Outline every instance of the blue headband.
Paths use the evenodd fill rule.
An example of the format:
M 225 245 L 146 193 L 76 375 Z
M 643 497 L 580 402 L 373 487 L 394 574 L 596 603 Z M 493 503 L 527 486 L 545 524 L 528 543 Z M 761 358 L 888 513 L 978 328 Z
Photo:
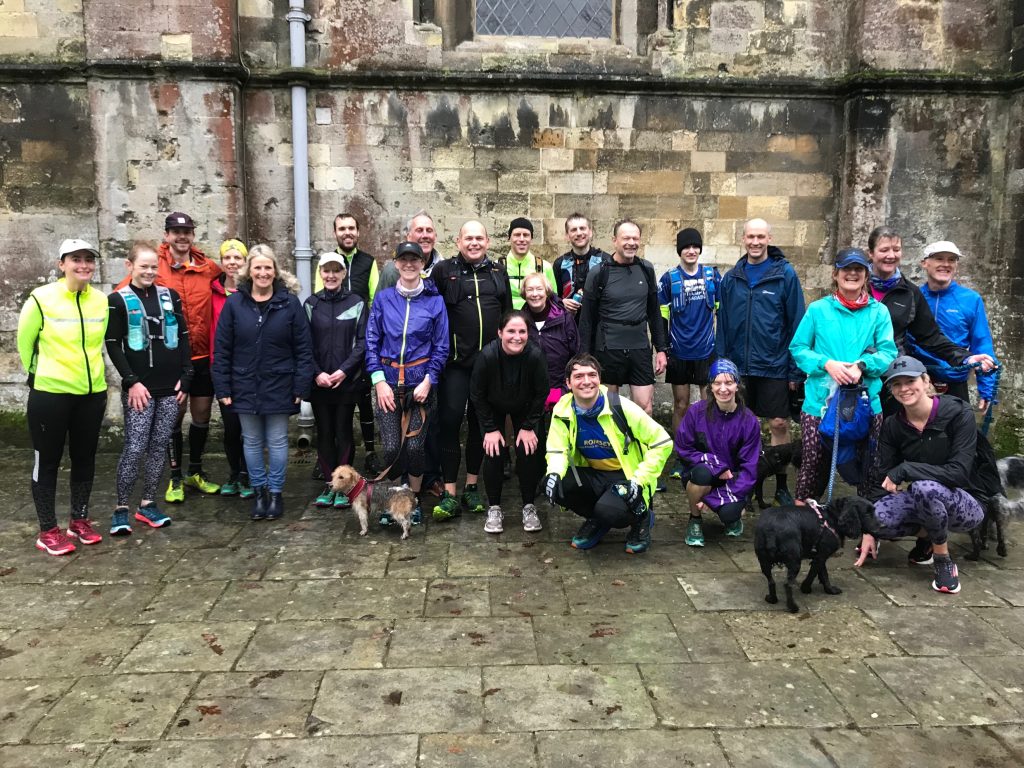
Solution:
M 732 376 L 735 381 L 739 382 L 741 377 L 737 366 L 730 360 L 726 358 L 719 358 L 711 364 L 709 372 L 709 382 L 713 382 L 719 375 L 724 374 Z

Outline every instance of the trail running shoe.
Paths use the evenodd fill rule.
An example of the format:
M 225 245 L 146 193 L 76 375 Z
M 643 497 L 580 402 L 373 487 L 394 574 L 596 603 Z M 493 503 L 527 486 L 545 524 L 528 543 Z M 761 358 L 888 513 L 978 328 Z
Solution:
M 725 527 L 725 535 L 731 537 L 738 537 L 742 535 L 744 528 L 743 520 L 741 518 L 726 526 Z
M 336 493 L 334 498 L 333 507 L 336 509 L 347 509 L 353 506 L 345 493 Z
M 698 518 L 691 517 L 686 531 L 685 542 L 688 546 L 695 547 L 705 547 L 705 541 L 702 526 L 702 521 Z
M 455 516 L 460 509 L 460 505 L 457 499 L 446 490 L 440 498 L 438 505 L 434 506 L 432 513 L 434 519 L 439 520 L 446 520 Z
M 909 564 L 924 565 L 931 565 L 934 561 L 932 544 L 927 538 L 918 538 L 913 548 L 908 554 L 908 560 Z
M 132 534 L 130 523 L 130 513 L 128 507 L 119 507 L 113 512 L 110 529 L 111 536 L 124 536 Z
M 959 593 L 961 586 L 958 577 L 958 568 L 948 556 L 939 556 L 934 559 L 934 567 L 935 577 L 932 583 L 933 589 L 939 592 L 954 594 Z
M 140 506 L 135 515 L 136 520 L 154 528 L 159 528 L 167 526 L 171 524 L 171 518 L 159 510 L 154 502 L 144 506 Z
M 670 473 L 669 477 L 673 479 L 682 479 L 683 469 L 680 463 L 676 462 L 673 467 Z
M 591 518 L 584 522 L 571 541 L 571 547 L 581 550 L 588 550 L 596 546 L 608 532 L 609 528 L 606 526 L 601 526 Z
M 243 472 L 239 474 L 238 482 L 239 490 L 239 497 L 243 499 L 250 499 L 255 496 L 255 492 L 250 483 L 248 472 Z
M 165 494 L 165 502 L 170 503 L 180 503 L 184 502 L 183 480 L 180 478 L 171 478 L 168 488 Z
M 76 548 L 72 540 L 57 526 L 49 530 L 40 532 L 35 544 L 36 548 L 46 552 L 51 555 L 58 556 L 73 553 Z
M 625 551 L 630 554 L 639 554 L 645 552 L 650 548 L 651 542 L 651 530 L 654 524 L 654 515 L 652 509 L 641 520 L 631 526 L 625 545 Z
M 320 495 L 315 500 L 315 506 L 323 508 L 326 507 L 333 507 L 335 503 L 335 493 L 329 484 Z
M 184 478 L 184 485 L 194 488 L 206 494 L 217 494 L 220 490 L 220 486 L 209 481 L 203 472 L 197 472 Z
M 491 505 L 487 511 L 487 518 L 484 527 L 484 531 L 488 533 L 498 534 L 503 532 L 503 514 L 500 506 L 496 505 Z
M 527 532 L 536 532 L 542 530 L 543 527 L 538 515 L 537 508 L 534 504 L 528 504 L 523 507 L 522 513 L 523 529 Z
M 482 496 L 476 486 L 467 486 L 464 490 L 461 499 L 462 503 L 468 511 L 478 513 L 483 513 L 486 509 Z
M 220 486 L 219 494 L 222 496 L 238 496 L 240 493 L 240 485 L 236 478 L 232 478 Z
M 89 519 L 71 519 L 67 533 L 68 537 L 77 538 L 82 544 L 89 545 L 97 544 L 102 541 L 102 537 L 93 527 Z
M 418 502 L 412 511 L 411 518 L 411 524 L 415 526 L 422 524 L 422 511 Z

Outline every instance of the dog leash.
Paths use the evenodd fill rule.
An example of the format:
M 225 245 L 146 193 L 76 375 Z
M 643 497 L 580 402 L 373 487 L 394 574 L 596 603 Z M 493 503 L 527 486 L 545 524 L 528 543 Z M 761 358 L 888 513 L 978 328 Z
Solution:
M 413 431 L 409 431 L 409 426 L 411 422 L 412 412 L 405 402 L 406 398 L 404 396 L 401 398 L 403 411 L 401 422 L 401 436 L 398 450 L 395 455 L 395 460 L 375 477 L 369 481 L 371 484 L 383 480 L 391 471 L 402 455 L 402 450 L 407 440 L 419 435 L 426 425 L 427 420 L 425 407 L 421 404 L 417 406 L 420 414 L 420 426 Z
M 820 541 L 826 530 L 830 532 L 836 537 L 837 541 L 841 541 L 839 536 L 822 513 L 820 506 L 814 499 L 807 499 L 807 504 L 816 514 L 821 524 L 818 537 L 811 549 L 812 554 L 816 554 Z
M 989 401 L 980 429 L 983 436 L 987 437 L 994 418 L 994 406 L 999 403 L 998 396 L 1002 365 L 998 365 L 988 372 L 981 370 L 981 362 L 973 362 L 950 367 L 927 366 L 930 377 L 948 371 L 959 372 L 968 372 L 972 369 L 976 369 L 976 377 L 994 377 L 992 397 Z
M 837 470 L 837 463 L 839 447 L 839 437 L 840 407 L 835 408 L 835 422 L 833 436 L 833 445 L 828 483 L 827 487 L 826 504 L 830 504 L 833 496 L 835 478 Z M 820 519 L 821 515 L 815 504 L 815 509 Z M 839 393 L 839 389 L 833 395 L 835 398 Z M 808 500 L 810 503 L 814 500 Z

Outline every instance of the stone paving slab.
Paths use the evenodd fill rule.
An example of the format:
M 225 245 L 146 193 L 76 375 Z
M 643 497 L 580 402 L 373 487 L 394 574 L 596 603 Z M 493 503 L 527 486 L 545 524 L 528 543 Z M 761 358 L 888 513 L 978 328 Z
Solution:
M 1024 666 L 1018 657 L 974 657 L 968 656 L 961 659 L 964 663 L 1013 706 L 1019 712 L 1024 713 Z
M 249 745 L 247 741 L 232 741 L 225 738 L 208 742 L 179 742 L 157 741 L 145 743 L 113 744 L 96 764 L 97 768 L 238 768 Z
M 720 731 L 721 744 L 732 768 L 824 768 L 835 765 L 830 759 L 817 737 L 818 731 L 807 729 L 788 729 L 761 728 L 757 729 L 724 730 Z
M 796 616 L 778 612 L 740 613 L 725 617 L 725 622 L 750 660 L 755 661 L 825 657 L 845 658 L 900 655 L 902 651 L 873 622 L 856 609 L 847 608 L 814 613 L 806 612 Z
M 1006 602 L 990 587 L 993 582 L 998 582 L 1002 574 L 993 574 L 990 579 L 973 577 L 966 567 L 958 565 L 962 587 L 961 592 L 953 595 L 936 592 L 931 586 L 934 575 L 931 567 L 907 567 L 887 569 L 867 568 L 862 571 L 862 575 L 896 605 L 917 607 L 928 606 L 940 607 L 1005 606 Z M 975 576 L 979 571 L 973 570 Z
M 373 737 L 329 737 L 299 740 L 277 739 L 252 742 L 243 765 L 247 768 L 407 768 L 417 765 L 417 738 L 413 735 L 390 735 Z
M 984 682 L 979 676 L 959 659 L 951 658 L 888 658 L 866 660 L 867 664 L 902 701 L 923 726 L 978 725 L 1024 722 L 1024 716 Z
M 446 576 L 450 546 L 445 543 L 421 543 L 414 547 L 405 547 L 398 545 L 392 547 L 387 565 L 386 576 L 393 578 L 434 578 Z
M 197 674 L 163 674 L 149 675 L 120 674 L 98 677 L 83 677 L 74 686 L 39 722 L 32 731 L 31 740 L 38 743 L 55 742 L 103 742 L 159 739 L 198 679 Z
M 34 629 L 17 631 L 0 646 L 0 679 L 26 677 L 44 671 L 48 677 L 58 678 L 108 674 L 119 664 L 124 656 L 147 632 L 149 628 L 135 627 L 107 627 L 102 633 L 56 629 Z
M 15 584 L 39 584 L 51 581 L 74 560 L 75 556 L 60 558 L 51 557 L 41 558 L 40 553 L 33 545 L 39 529 L 35 528 L 21 537 L 12 538 L 9 544 L 2 547 L 3 557 L 0 567 L 0 585 Z
M 175 622 L 158 625 L 152 629 L 142 642 L 135 646 L 118 667 L 118 672 L 225 671 L 231 667 L 249 642 L 256 625 L 250 622 Z
M 533 627 L 529 618 L 498 618 L 466 617 L 455 619 L 402 619 L 397 621 L 392 636 L 387 661 L 387 667 L 419 667 L 427 658 L 434 667 L 537 664 L 537 653 L 534 642 Z
M 468 544 L 452 543 L 449 555 L 448 577 L 494 576 L 511 577 L 527 576 L 532 577 L 591 573 L 590 560 L 587 553 L 579 552 L 568 547 L 539 542 L 525 542 L 506 544 Z
M 427 588 L 425 613 L 426 617 L 441 618 L 468 617 L 473 616 L 486 617 L 491 615 L 489 579 L 481 578 L 439 578 L 432 580 Z
M 564 615 L 569 613 L 569 609 L 563 580 L 574 577 L 566 576 L 561 578 L 550 575 L 535 577 L 525 575 L 521 577 L 492 577 L 487 580 L 491 614 L 497 616 Z
M 232 546 L 230 547 L 213 547 L 189 550 L 164 574 L 164 581 L 208 581 L 243 580 L 260 579 L 275 554 L 275 548 L 246 546 L 242 547 Z
M 379 578 L 357 579 L 293 581 L 294 586 L 281 606 L 279 618 L 283 620 L 302 619 L 388 619 L 399 617 L 422 615 L 427 581 L 420 579 Z M 275 582 L 262 582 L 268 587 Z
M 39 768 L 44 765 L 48 768 L 88 768 L 94 765 L 97 759 L 106 748 L 103 744 L 71 744 L 0 746 L 0 764 L 6 768 Z
M 294 546 L 287 544 L 272 556 L 264 578 L 270 580 L 295 580 L 381 577 L 385 575 L 390 549 L 388 545 L 366 546 L 350 544 L 333 547 Z
M 80 552 L 70 558 L 70 563 L 51 580 L 56 583 L 101 584 L 146 584 L 159 582 L 162 576 L 168 572 L 181 556 L 181 550 L 163 550 L 137 546 L 129 540 L 109 542 L 110 537 L 105 537 L 103 544 L 87 547 L 79 545 Z
M 1003 570 L 993 573 L 986 572 L 979 573 L 972 578 L 972 582 L 977 584 L 977 589 L 993 595 L 1015 607 L 1024 607 L 1024 570 Z
M 976 608 L 971 611 L 976 616 L 980 616 L 989 625 L 993 627 L 1019 647 L 1024 648 L 1024 608 L 1005 608 L 1001 609 L 991 608 Z M 1012 653 L 1019 653 L 1015 649 Z M 966 651 L 963 655 L 969 655 Z
M 284 621 L 276 623 L 260 625 L 234 668 L 242 671 L 263 670 L 313 670 L 367 668 L 378 668 L 382 666 L 388 640 L 391 635 L 390 622 L 372 621 Z
M 706 663 L 730 661 L 746 661 L 747 657 L 725 622 L 725 616 L 715 613 L 699 612 L 670 616 L 677 633 L 692 661 Z
M 148 623 L 158 623 L 174 621 L 202 621 L 224 592 L 227 583 L 223 581 L 212 581 L 208 582 L 175 582 L 164 585 L 160 593 L 151 600 L 137 615 L 137 621 Z M 110 610 L 117 610 L 123 608 L 120 602 Z
M 274 738 L 296 738 L 306 735 L 306 725 L 322 675 L 320 671 L 310 672 L 274 670 L 270 672 L 252 673 L 233 672 L 207 674 L 182 707 L 175 727 L 171 731 L 168 738 L 177 739 Z
M 66 585 L 8 584 L 0 586 L 0 623 L 7 628 L 43 628 L 66 623 L 81 607 L 91 590 L 89 586 Z
M 632 555 L 625 552 L 622 546 L 601 545 L 592 551 L 596 556 L 599 550 L 600 557 L 593 557 L 593 569 L 597 575 L 612 574 L 618 575 L 641 574 L 665 574 L 674 575 L 696 573 L 734 573 L 738 570 L 724 548 L 713 544 L 703 548 L 691 548 L 680 542 L 655 545 L 642 556 Z
M 693 728 L 744 728 L 770 726 L 821 727 L 845 725 L 850 720 L 833 695 L 803 661 L 787 662 L 756 662 L 737 664 L 641 665 L 640 669 L 661 722 L 668 727 Z
M 477 667 L 447 668 L 426 668 L 328 671 L 325 675 L 312 712 L 318 735 L 360 735 L 473 732 L 481 731 L 482 714 L 481 670 Z
M 296 585 L 292 582 L 254 581 L 229 581 L 213 606 L 209 609 L 206 618 L 212 621 L 267 621 L 276 619 L 288 602 Z M 208 582 L 213 585 L 222 582 Z
M 917 721 L 896 695 L 888 689 L 871 668 L 860 659 L 843 659 L 821 658 L 808 660 L 809 665 L 853 719 L 854 723 L 861 728 L 892 726 L 919 725 Z
M 827 752 L 835 764 L 848 768 L 904 768 L 915 765 L 998 767 L 1020 765 L 1019 761 L 986 729 L 944 728 L 902 728 L 862 732 L 842 730 L 815 733 L 814 738 Z
M 72 686 L 73 680 L 43 678 L 39 679 L 0 680 L 0 743 L 16 743 L 28 737 L 30 731 L 45 714 Z
M 537 616 L 533 620 L 537 642 L 537 651 L 541 664 L 658 663 L 689 662 L 689 656 L 666 615 L 641 614 L 626 616 L 589 616 L 569 623 L 559 616 Z
M 541 768 L 592 768 L 597 765 L 606 768 L 694 768 L 698 766 L 714 768 L 725 764 L 725 758 L 711 731 L 628 730 L 624 731 L 575 731 L 537 734 L 537 752 Z
M 536 748 L 532 735 L 527 733 L 506 734 L 429 734 L 420 739 L 418 768 L 478 768 L 482 766 L 507 766 L 517 768 L 537 768 Z
M 909 654 L 921 656 L 996 655 L 1024 655 L 1024 648 L 1014 644 L 987 622 L 980 620 L 978 614 L 966 608 L 926 608 L 892 608 L 867 610 L 867 614 L 879 628 L 890 633 L 893 640 Z M 934 631 L 921 631 L 930 626 Z M 1002 615 L 1002 610 L 995 615 Z
M 635 665 L 610 664 L 590 666 L 489 667 L 484 669 L 484 730 L 492 732 L 541 731 L 563 731 L 587 729 L 651 728 L 655 723 L 655 716 Z
M 693 612 L 693 606 L 677 579 L 671 575 L 599 574 L 594 576 L 564 577 L 563 581 L 570 610 L 574 615 L 633 615 L 639 613 L 678 613 Z

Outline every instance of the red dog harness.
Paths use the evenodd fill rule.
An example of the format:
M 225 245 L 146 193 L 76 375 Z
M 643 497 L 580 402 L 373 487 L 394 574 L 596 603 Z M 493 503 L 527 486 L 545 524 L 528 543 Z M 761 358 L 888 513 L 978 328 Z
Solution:
M 361 476 L 359 480 L 352 488 L 349 492 L 344 494 L 351 504 L 357 498 L 365 491 L 367 496 L 368 500 L 372 498 L 372 494 L 373 484 L 369 482 L 366 478 Z

